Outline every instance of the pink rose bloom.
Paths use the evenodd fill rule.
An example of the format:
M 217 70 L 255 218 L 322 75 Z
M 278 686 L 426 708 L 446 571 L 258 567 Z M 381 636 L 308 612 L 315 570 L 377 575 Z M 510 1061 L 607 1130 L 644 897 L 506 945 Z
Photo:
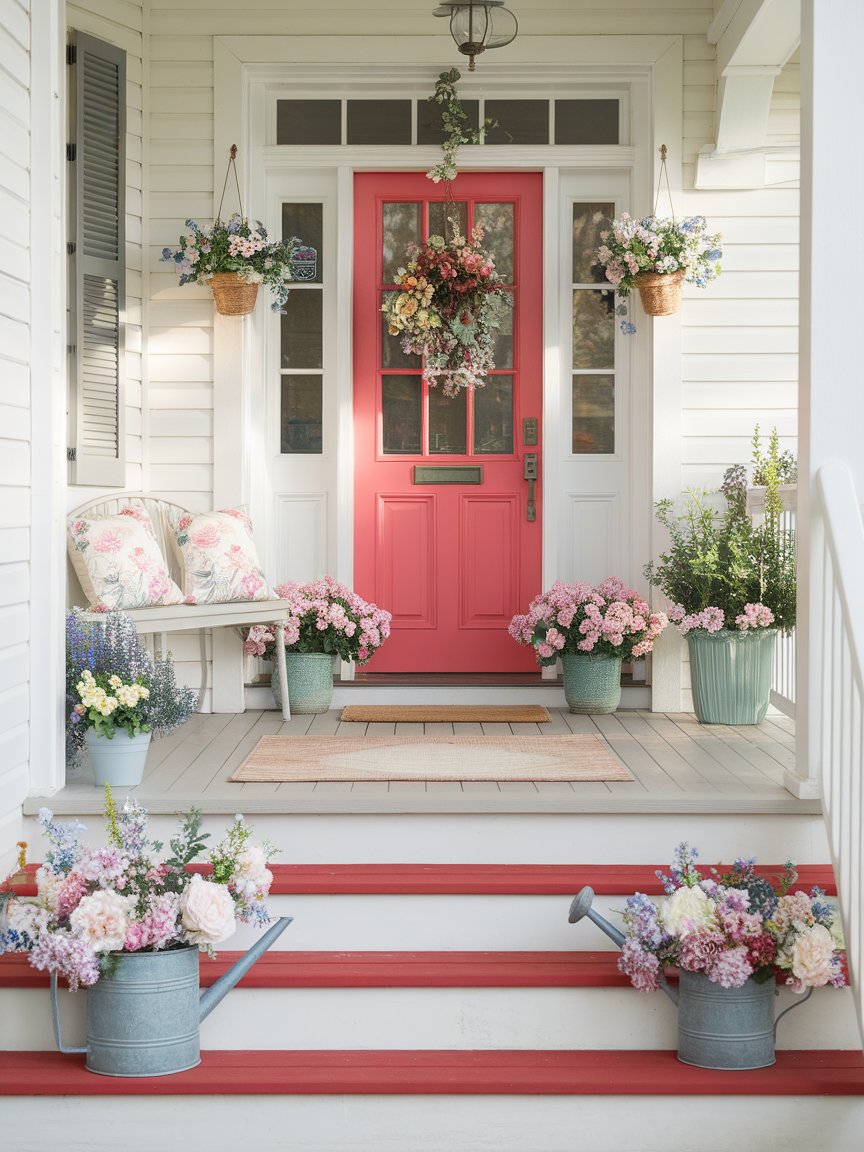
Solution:
M 180 902 L 181 920 L 186 938 L 190 943 L 207 946 L 219 943 L 229 938 L 236 930 L 236 923 L 234 902 L 225 886 L 205 880 L 200 874 L 196 873 L 182 894 Z
M 217 529 L 214 525 L 206 523 L 189 536 L 190 542 L 197 548 L 205 550 L 216 548 L 219 545 L 220 535 Z
M 94 550 L 102 554 L 112 554 L 118 552 L 122 547 L 122 538 L 115 530 L 105 530 L 93 540 L 93 546 Z

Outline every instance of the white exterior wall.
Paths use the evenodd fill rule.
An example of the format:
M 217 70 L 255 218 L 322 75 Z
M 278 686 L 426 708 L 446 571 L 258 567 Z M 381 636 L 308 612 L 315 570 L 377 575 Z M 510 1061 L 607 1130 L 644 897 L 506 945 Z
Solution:
M 0 429 L 0 663 L 0 876 L 5 875 L 21 830 L 20 805 L 28 790 L 30 626 L 30 435 L 31 413 L 30 368 L 31 355 L 30 300 L 31 257 L 30 246 L 30 159 L 31 137 L 30 74 L 30 3 L 11 0 L 5 6 L 0 31 Z

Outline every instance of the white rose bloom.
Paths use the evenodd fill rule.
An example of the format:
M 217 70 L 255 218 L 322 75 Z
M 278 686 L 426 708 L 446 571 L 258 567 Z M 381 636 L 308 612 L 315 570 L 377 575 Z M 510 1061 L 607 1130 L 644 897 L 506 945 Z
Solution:
M 70 926 L 74 934 L 82 939 L 96 952 L 108 952 L 122 949 L 135 904 L 134 898 L 120 895 L 111 889 L 104 889 L 83 897 L 70 916 Z
M 809 987 L 820 987 L 828 983 L 832 973 L 831 960 L 834 950 L 834 941 L 829 931 L 822 925 L 818 924 L 796 938 L 792 951 L 792 974 Z
M 237 855 L 235 875 L 243 881 L 249 881 L 257 885 L 260 879 L 267 870 L 267 862 L 263 851 L 259 847 L 250 846 Z
M 707 896 L 701 887 L 682 887 L 674 892 L 661 906 L 659 912 L 659 920 L 666 931 L 672 936 L 683 936 L 700 929 L 710 929 L 716 927 L 715 902 Z
M 231 936 L 236 928 L 235 907 L 232 897 L 225 886 L 204 880 L 201 875 L 196 873 L 182 894 L 180 902 L 181 920 L 188 942 L 200 945 L 212 945 L 222 942 Z

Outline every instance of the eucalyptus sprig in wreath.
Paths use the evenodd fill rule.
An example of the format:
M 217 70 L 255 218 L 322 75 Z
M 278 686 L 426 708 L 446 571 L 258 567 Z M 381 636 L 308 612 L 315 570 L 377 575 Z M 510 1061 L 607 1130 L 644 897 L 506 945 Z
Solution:
M 457 94 L 456 86 L 462 76 L 458 69 L 454 68 L 440 74 L 433 93 L 427 100 L 443 105 L 441 116 L 445 138 L 442 144 L 442 159 L 426 174 L 434 183 L 453 181 L 457 175 L 456 156 L 461 145 L 481 143 L 487 130 L 498 126 L 498 122 L 487 117 L 478 130 L 468 127 L 468 117 Z

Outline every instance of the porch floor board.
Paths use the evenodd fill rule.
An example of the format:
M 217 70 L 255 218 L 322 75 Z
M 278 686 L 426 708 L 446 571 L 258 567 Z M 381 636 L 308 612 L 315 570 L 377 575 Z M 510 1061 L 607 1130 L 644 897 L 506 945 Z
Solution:
M 758 726 L 701 726 L 692 714 L 659 714 L 635 710 L 591 717 L 550 708 L 551 723 L 539 725 L 414 723 L 396 724 L 341 723 L 339 708 L 326 713 L 283 720 L 277 711 L 250 711 L 236 715 L 196 715 L 184 727 L 152 745 L 145 777 L 135 794 L 151 813 L 173 813 L 192 803 L 215 815 L 243 810 L 248 813 L 485 813 L 522 812 L 820 814 L 820 801 L 796 799 L 782 786 L 783 770 L 794 763 L 794 725 L 786 716 L 772 716 Z M 232 783 L 229 778 L 263 735 L 419 735 L 425 733 L 438 735 L 591 733 L 599 735 L 614 755 L 633 772 L 633 782 L 425 782 L 421 781 L 284 783 Z M 50 797 L 50 806 L 57 815 L 101 812 L 102 796 L 86 766 L 73 772 L 64 788 Z M 24 812 L 34 815 L 47 798 L 29 797 Z

